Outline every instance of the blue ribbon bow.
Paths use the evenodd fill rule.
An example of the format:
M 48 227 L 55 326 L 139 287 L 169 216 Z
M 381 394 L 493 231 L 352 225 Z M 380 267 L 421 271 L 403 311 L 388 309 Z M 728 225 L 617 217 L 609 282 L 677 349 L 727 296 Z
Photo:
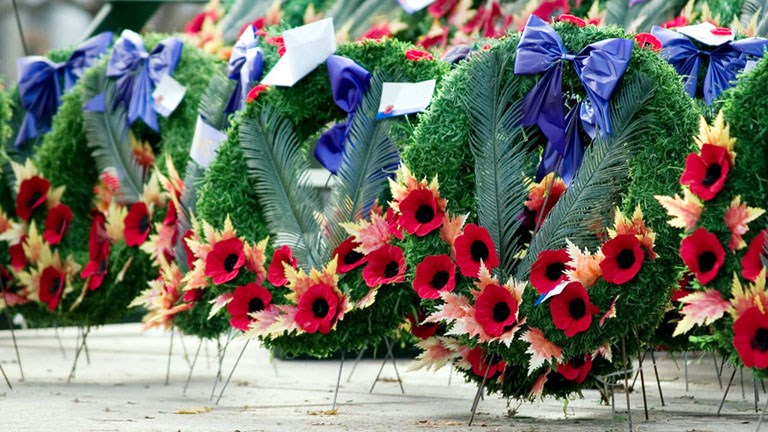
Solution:
M 589 106 L 594 113 L 594 120 L 601 131 L 607 134 L 611 133 L 609 110 L 609 101 L 625 72 L 630 59 L 633 47 L 633 41 L 618 38 L 600 41 L 587 46 L 576 55 L 570 54 L 557 33 L 549 24 L 533 15 L 529 18 L 517 49 L 514 73 L 517 75 L 544 74 L 523 101 L 523 124 L 527 126 L 538 125 L 548 140 L 551 147 L 561 158 L 565 155 L 567 131 L 562 88 L 563 62 L 568 61 L 573 62 L 577 76 L 584 86 Z
M 355 111 L 362 101 L 363 96 L 370 86 L 370 73 L 352 60 L 332 54 L 327 60 L 327 66 L 334 100 L 337 106 L 348 114 L 346 121 L 337 124 L 327 131 L 319 138 L 315 148 L 314 154 L 317 160 L 326 168 L 334 174 L 336 174 L 341 163 L 345 144 L 354 115 Z
M 125 30 L 115 44 L 107 67 L 106 76 L 116 80 L 117 96 L 114 101 L 116 105 L 121 103 L 126 106 L 128 125 L 132 124 L 141 117 L 145 124 L 158 133 L 159 129 L 152 93 L 155 87 L 160 81 L 164 75 L 172 75 L 180 57 L 183 44 L 179 38 L 168 38 L 160 42 L 151 53 L 147 53 L 141 37 L 133 31 Z M 85 109 L 102 113 L 105 109 L 105 99 L 104 94 L 100 94 L 86 104 Z
M 547 174 L 557 171 L 565 184 L 569 186 L 583 160 L 585 147 L 581 131 L 585 133 L 592 138 L 596 137 L 597 131 L 594 121 L 595 117 L 590 105 L 586 100 L 576 104 L 565 117 L 566 128 L 564 149 L 562 154 L 557 152 L 551 142 L 547 143 L 536 175 L 537 181 L 541 182 Z
M 75 49 L 66 61 L 55 63 L 44 57 L 36 56 L 23 57 L 17 60 L 17 68 L 19 80 L 18 87 L 21 105 L 26 112 L 15 143 L 16 148 L 20 147 L 24 142 L 50 130 L 52 118 L 56 113 L 61 102 L 61 97 L 63 93 L 70 90 L 87 69 L 91 67 L 102 54 L 106 53 L 113 37 L 112 32 L 104 32 L 89 39 Z M 62 92 L 62 81 L 65 87 Z
M 263 71 L 263 55 L 262 51 L 258 46 L 258 39 L 255 28 L 250 24 L 242 34 L 235 45 L 229 60 L 228 71 L 228 78 L 235 81 L 237 83 L 226 105 L 224 112 L 228 114 L 239 111 L 243 106 L 243 102 L 252 86 L 256 82 L 261 78 Z
M 725 90 L 729 88 L 739 72 L 743 70 L 750 57 L 757 58 L 762 57 L 764 48 L 768 48 L 768 39 L 762 38 L 748 38 L 723 44 L 711 50 L 701 50 L 686 36 L 677 32 L 654 26 L 651 32 L 662 44 L 662 57 L 673 66 L 679 75 L 683 77 L 685 90 L 689 96 L 695 97 L 698 83 L 699 69 L 703 59 L 709 59 L 703 86 L 704 102 L 708 105 Z

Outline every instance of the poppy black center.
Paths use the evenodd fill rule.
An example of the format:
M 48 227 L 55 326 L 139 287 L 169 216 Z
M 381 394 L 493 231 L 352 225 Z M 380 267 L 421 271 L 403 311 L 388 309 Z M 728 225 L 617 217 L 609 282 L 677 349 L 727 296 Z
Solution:
M 327 301 L 323 298 L 316 298 L 312 304 L 312 311 L 313 315 L 317 318 L 325 318 L 329 311 L 329 305 Z
M 753 340 L 751 345 L 752 349 L 762 352 L 768 351 L 768 328 L 759 328 L 755 333 Z
M 697 258 L 700 273 L 706 273 L 710 271 L 714 266 L 716 262 L 716 255 L 711 251 L 706 251 L 700 254 L 699 254 Z
M 578 298 L 573 300 L 569 304 L 569 313 L 573 319 L 580 319 L 585 316 L 586 312 L 586 305 L 583 299 Z
M 384 276 L 388 278 L 391 278 L 397 276 L 398 269 L 399 271 L 401 266 L 397 265 L 397 261 L 391 261 L 389 262 L 388 262 L 386 267 L 384 267 Z
M 565 264 L 561 262 L 556 262 L 548 265 L 545 272 L 547 279 L 551 281 L 555 281 L 559 280 L 562 276 L 565 270 Z
M 359 261 L 363 258 L 363 254 L 359 252 L 352 250 L 351 250 L 344 256 L 343 261 L 345 264 L 350 265 L 357 263 Z
M 55 230 L 59 233 L 61 233 L 65 230 L 66 224 L 66 220 L 62 218 L 59 222 L 57 226 L 57 230 Z
M 144 214 L 140 219 L 138 228 L 140 233 L 144 233 L 148 231 L 150 227 L 149 226 L 149 222 L 148 215 Z
M 58 292 L 61 284 L 61 280 L 59 277 L 55 277 L 52 281 L 51 285 L 48 287 L 48 291 L 50 295 L 55 296 Z
M 102 260 L 99 264 L 99 267 L 98 274 L 102 274 L 106 272 L 107 266 L 107 262 L 106 260 Z
M 493 318 L 495 322 L 503 322 L 507 320 L 511 314 L 511 310 L 509 306 L 506 302 L 499 302 L 494 305 L 493 310 Z
M 711 186 L 713 184 L 721 177 L 722 171 L 720 164 L 712 164 L 707 167 L 705 176 L 703 180 L 702 179 L 702 184 L 707 187 Z
M 224 269 L 228 272 L 229 272 L 233 271 L 236 264 L 238 260 L 238 255 L 236 254 L 228 254 L 224 261 Z
M 483 260 L 483 261 L 487 260 L 489 255 L 489 251 L 487 245 L 483 242 L 479 240 L 475 240 L 470 247 L 470 254 L 472 259 L 477 262 Z
M 253 313 L 258 312 L 264 310 L 265 306 L 263 300 L 260 298 L 256 297 L 256 298 L 251 299 L 248 304 L 248 313 Z
M 630 249 L 623 249 L 616 257 L 618 267 L 623 270 L 630 269 L 634 264 L 636 262 L 634 252 Z
M 423 224 L 431 221 L 435 218 L 435 213 L 431 206 L 426 205 L 422 205 L 416 210 L 415 217 L 418 222 Z
M 571 361 L 572 366 L 576 368 L 578 368 L 582 367 L 585 363 L 585 357 L 577 357 Z
M 29 198 L 26 203 L 27 207 L 33 207 L 42 196 L 42 193 L 36 191 L 32 193 L 32 194 Z
M 433 276 L 431 281 L 431 285 L 434 289 L 438 290 L 442 288 L 447 284 L 449 279 L 449 275 L 447 271 L 437 271 Z

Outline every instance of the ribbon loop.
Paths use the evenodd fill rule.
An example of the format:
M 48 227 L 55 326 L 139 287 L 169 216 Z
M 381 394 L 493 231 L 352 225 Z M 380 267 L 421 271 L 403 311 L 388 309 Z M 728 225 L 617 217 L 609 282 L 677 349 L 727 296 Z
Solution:
M 255 29 L 252 25 L 248 25 L 243 32 L 233 48 L 229 61 L 227 73 L 228 78 L 236 82 L 236 84 L 230 96 L 224 111 L 228 114 L 238 111 L 243 107 L 243 102 L 254 83 L 260 80 L 263 72 L 263 55 L 262 51 L 258 46 L 258 37 Z
M 15 143 L 16 148 L 20 147 L 24 142 L 50 130 L 52 118 L 56 113 L 61 102 L 62 94 L 72 88 L 85 71 L 94 64 L 98 57 L 106 52 L 112 39 L 112 32 L 104 32 L 87 40 L 72 52 L 68 59 L 60 63 L 55 63 L 44 57 L 38 56 L 30 56 L 17 59 L 18 88 L 22 107 L 26 112 Z

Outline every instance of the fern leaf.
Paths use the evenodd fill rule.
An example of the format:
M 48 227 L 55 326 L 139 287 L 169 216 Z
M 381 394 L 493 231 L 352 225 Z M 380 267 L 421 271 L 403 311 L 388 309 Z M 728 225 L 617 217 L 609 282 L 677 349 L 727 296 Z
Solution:
M 183 182 L 185 186 L 184 190 L 179 200 L 180 208 L 177 209 L 177 230 L 178 234 L 176 243 L 174 249 L 175 260 L 182 272 L 188 271 L 186 250 L 183 244 L 183 237 L 192 227 L 192 216 L 196 213 L 197 191 L 200 180 L 203 176 L 205 169 L 191 159 L 187 165 Z
M 341 227 L 341 223 L 356 221 L 365 218 L 374 201 L 387 187 L 387 179 L 399 162 L 398 151 L 389 136 L 390 120 L 376 120 L 379 102 L 385 77 L 378 72 L 373 75 L 370 88 L 366 93 L 354 116 L 348 136 L 341 164 L 337 172 L 337 181 L 334 185 L 325 215 L 327 226 L 328 249 L 333 249 L 347 237 L 346 231 Z M 387 76 L 386 81 L 393 81 Z
M 98 94 L 103 92 L 105 96 L 105 112 L 83 111 L 83 126 L 91 153 L 100 171 L 112 171 L 120 180 L 120 200 L 126 203 L 132 203 L 138 201 L 142 194 L 144 181 L 147 175 L 145 168 L 140 165 L 134 156 L 129 142 L 128 133 L 127 114 L 122 104 L 115 105 L 116 89 L 113 83 L 103 74 L 87 74 L 85 79 L 84 103 L 90 100 Z
M 317 268 L 321 263 L 313 250 L 321 228 L 314 216 L 321 209 L 319 195 L 307 182 L 309 164 L 292 125 L 286 118 L 269 106 L 265 106 L 257 118 L 245 119 L 240 126 L 240 141 L 248 167 L 250 176 L 256 181 L 256 190 L 271 232 L 275 235 L 277 244 L 286 244 L 291 246 L 301 265 Z
M 523 139 L 523 132 L 520 126 L 521 114 L 519 101 L 513 101 L 513 95 L 518 94 L 518 80 L 499 80 L 513 60 L 511 53 L 503 52 L 484 52 L 476 62 L 468 84 L 468 91 L 463 97 L 464 110 L 469 113 L 470 143 L 475 162 L 476 194 L 478 202 L 478 215 L 480 224 L 488 230 L 496 245 L 499 255 L 500 264 L 499 268 L 504 278 L 511 273 L 519 247 L 516 236 L 520 223 L 518 216 L 523 210 L 524 202 L 528 191 L 522 177 L 527 159 L 527 141 Z
M 198 114 L 205 119 L 206 123 L 219 130 L 224 131 L 228 126 L 228 116 L 224 111 L 230 96 L 236 85 L 235 81 L 230 80 L 220 72 L 218 72 L 212 76 L 203 95 L 200 100 L 198 108 Z
M 646 76 L 638 76 L 631 81 L 626 83 L 613 98 L 611 110 L 613 134 L 608 136 L 598 136 L 586 150 L 582 165 L 577 173 L 573 182 L 557 203 L 532 239 L 527 254 L 516 271 L 518 278 L 523 279 L 527 278 L 533 263 L 541 251 L 564 247 L 566 238 L 581 246 L 591 246 L 596 242 L 595 227 L 603 227 L 615 203 L 628 174 L 627 161 L 642 144 L 642 135 L 646 132 L 650 122 L 650 114 L 638 114 L 653 95 L 653 83 Z

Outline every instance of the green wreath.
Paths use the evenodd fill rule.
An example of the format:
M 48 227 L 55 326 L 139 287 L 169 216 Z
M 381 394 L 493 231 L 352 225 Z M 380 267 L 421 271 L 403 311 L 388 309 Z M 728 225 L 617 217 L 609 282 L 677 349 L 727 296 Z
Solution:
M 615 303 L 617 314 L 603 329 L 593 328 L 572 339 L 565 336 L 554 325 L 546 306 L 532 306 L 538 294 L 527 288 L 520 310 L 529 326 L 539 328 L 547 338 L 562 348 L 564 360 L 569 360 L 609 343 L 616 343 L 630 335 L 629 329 L 637 333 L 640 340 L 646 340 L 658 323 L 678 274 L 675 259 L 678 246 L 673 229 L 666 224 L 667 217 L 652 196 L 676 188 L 680 172 L 673 169 L 659 169 L 659 162 L 683 158 L 687 150 L 679 143 L 687 141 L 696 127 L 696 109 L 682 92 L 682 86 L 673 69 L 654 52 L 636 47 L 614 99 L 628 103 L 621 94 L 645 85 L 651 96 L 637 112 L 637 116 L 651 115 L 653 119 L 634 154 L 628 160 L 628 176 L 616 186 L 615 192 L 620 192 L 620 201 L 598 199 L 588 205 L 608 212 L 617 201 L 625 214 L 631 215 L 637 206 L 643 210 L 646 225 L 657 233 L 655 248 L 658 257 L 652 265 L 646 266 Z M 493 113 L 491 106 L 458 106 L 455 101 L 472 90 L 469 84 L 483 62 L 479 57 L 462 63 L 444 83 L 429 111 L 422 116 L 411 143 L 403 154 L 404 163 L 418 180 L 440 174 L 440 195 L 447 200 L 452 215 L 469 214 L 468 223 L 478 221 L 474 159 L 470 146 L 471 114 Z M 519 278 L 525 279 L 539 251 L 565 247 L 562 225 L 585 213 L 572 200 L 568 203 L 559 202 L 550 214 L 560 216 L 546 219 L 520 267 Z M 527 343 L 516 339 L 509 347 L 488 348 L 514 367 L 508 368 L 503 382 L 492 381 L 488 388 L 508 396 L 527 397 L 536 376 L 517 366 L 528 363 Z M 513 75 L 513 58 L 520 36 L 516 34 L 492 45 L 490 54 L 506 58 L 500 71 L 485 78 L 493 80 L 503 77 L 501 82 L 514 81 L 511 100 L 522 99 L 535 84 L 536 77 Z M 572 24 L 558 23 L 553 25 L 569 52 L 575 53 L 590 43 L 610 38 L 630 38 L 621 30 L 613 28 L 604 29 L 591 26 L 580 28 Z M 413 267 L 427 256 L 439 253 L 446 247 L 439 235 L 432 234 L 415 240 L 409 237 L 404 244 L 409 267 Z M 571 229 L 568 236 L 578 246 L 594 252 L 598 239 L 582 221 L 575 224 L 585 229 L 580 235 Z M 608 310 L 615 298 L 615 290 L 602 289 L 599 282 L 590 292 L 590 300 L 603 311 Z M 585 91 L 570 67 L 564 67 L 563 90 L 565 95 L 581 95 Z M 562 397 L 579 386 L 550 378 L 543 393 Z M 616 367 L 598 360 L 592 367 L 593 375 Z M 533 145 L 547 141 L 535 133 L 527 137 Z M 637 349 L 637 341 L 633 335 L 628 345 Z M 457 283 L 457 290 L 469 290 L 467 283 L 462 287 Z M 482 379 L 470 373 L 472 379 Z M 589 163 L 585 155 L 584 167 Z M 608 226 L 603 219 L 601 227 Z
M 91 221 L 90 213 L 94 196 L 94 187 L 99 181 L 99 168 L 92 154 L 92 148 L 101 144 L 88 142 L 84 126 L 83 105 L 92 97 L 104 91 L 108 80 L 105 76 L 107 61 L 105 58 L 87 72 L 79 84 L 64 96 L 62 105 L 54 119 L 51 132 L 45 135 L 43 143 L 35 155 L 35 162 L 41 173 L 56 187 L 67 187 L 61 200 L 72 209 L 73 219 L 66 235 L 56 249 L 62 257 L 71 255 L 77 263 L 83 265 L 89 261 L 89 247 L 88 243 Z M 152 268 L 149 257 L 137 248 L 126 246 L 122 241 L 112 246 L 109 258 L 109 271 L 101 286 L 84 297 L 79 305 L 70 311 L 78 295 L 67 295 L 53 314 L 40 304 L 24 305 L 23 314 L 35 327 L 53 324 L 91 326 L 120 321 L 124 317 L 131 302 L 146 284 L 155 277 L 157 271 Z M 187 88 L 185 97 L 170 117 L 159 117 L 160 135 L 138 122 L 129 129 L 140 140 L 150 144 L 158 162 L 169 156 L 176 166 L 186 166 L 193 130 L 190 126 L 195 120 L 200 97 L 207 85 L 209 77 L 221 66 L 216 60 L 196 48 L 184 46 L 173 78 Z M 166 36 L 151 34 L 143 38 L 149 51 Z M 162 220 L 161 211 L 156 211 L 154 220 Z M 164 164 L 159 163 L 159 170 L 165 171 Z M 114 115 L 109 112 L 104 116 L 110 118 Z
M 270 235 L 260 198 L 256 193 L 258 181 L 243 182 L 243 174 L 249 171 L 242 147 L 242 126 L 259 119 L 268 111 L 284 118 L 294 129 L 300 147 L 308 149 L 297 155 L 302 161 L 297 163 L 302 167 L 308 167 L 304 154 L 317 139 L 326 124 L 343 119 L 345 114 L 341 109 L 328 108 L 333 105 L 327 69 L 321 66 L 290 88 L 269 88 L 234 121 L 227 140 L 219 148 L 217 157 L 208 169 L 200 187 L 197 205 L 198 217 L 219 229 L 229 215 L 236 230 L 248 241 L 256 242 Z M 329 335 L 305 334 L 266 338 L 266 344 L 288 355 L 308 354 L 315 356 L 326 356 L 340 349 L 354 350 L 376 343 L 402 323 L 406 310 L 412 308 L 410 298 L 399 294 L 395 288 L 380 291 L 374 304 L 364 312 L 351 312 Z M 414 46 L 395 40 L 385 40 L 380 42 L 368 41 L 339 45 L 336 54 L 353 60 L 373 74 L 375 84 L 385 73 L 394 76 L 400 81 L 420 81 L 428 79 L 438 79 L 448 71 L 450 65 L 432 60 L 408 60 L 405 53 Z M 348 273 L 341 283 L 341 288 L 357 301 L 369 291 L 362 283 L 360 269 Z M 239 285 L 253 281 L 242 275 L 232 282 L 207 289 L 204 298 L 211 300 Z M 395 121 L 400 128 L 393 128 L 390 138 L 398 145 L 405 141 L 407 121 Z M 192 311 L 198 315 L 197 323 L 202 323 L 209 307 L 206 302 L 198 302 Z M 275 64 L 276 53 L 273 48 L 265 47 L 265 65 Z M 278 302 L 283 293 L 275 289 L 273 301 Z M 184 331 L 196 330 L 184 328 L 181 317 L 178 323 Z

